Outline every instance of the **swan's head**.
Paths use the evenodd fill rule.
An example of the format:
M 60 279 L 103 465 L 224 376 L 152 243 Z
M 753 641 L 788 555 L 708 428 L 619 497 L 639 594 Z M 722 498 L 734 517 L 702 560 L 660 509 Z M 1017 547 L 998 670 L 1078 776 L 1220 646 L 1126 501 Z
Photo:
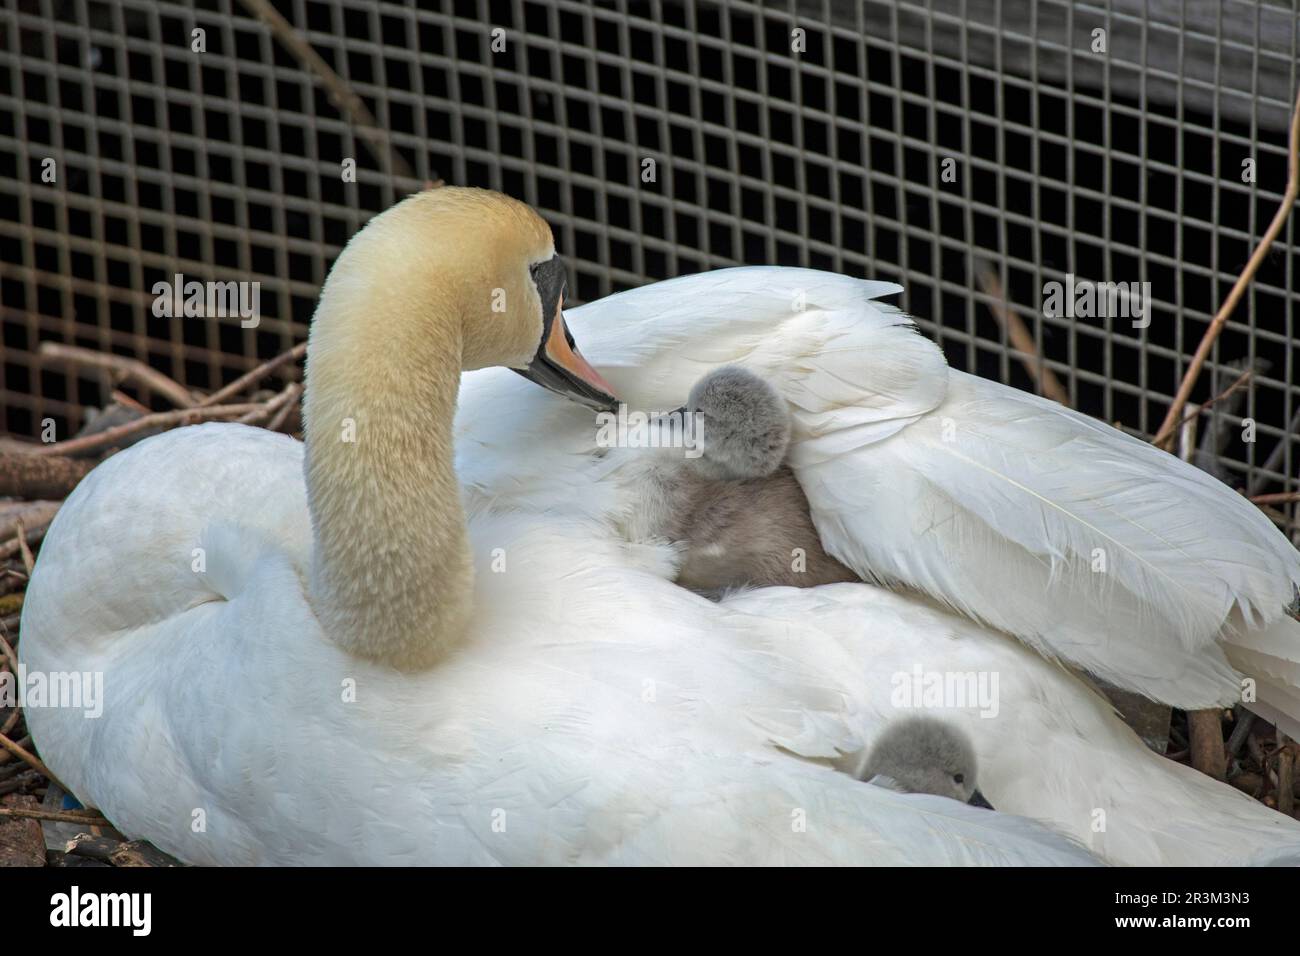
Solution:
M 424 335 L 436 326 L 458 325 L 461 369 L 505 366 L 568 398 L 603 410 L 617 407 L 612 388 L 583 358 L 566 326 L 562 314 L 567 281 L 565 264 L 556 253 L 549 225 L 528 205 L 499 193 L 476 188 L 442 187 L 412 195 L 374 218 L 349 243 L 332 269 L 321 301 L 353 298 L 350 315 L 386 308 L 382 321 L 385 334 L 395 337 L 389 348 L 419 354 L 422 341 L 445 341 L 445 336 Z
M 737 480 L 766 477 L 776 471 L 783 461 L 790 439 L 790 415 L 786 402 L 774 388 L 756 375 L 738 366 L 724 366 L 711 372 L 699 380 L 691 390 L 685 409 L 695 421 L 701 422 L 700 440 L 702 455 L 695 462 L 711 477 L 724 480 Z
M 966 735 L 951 724 L 931 717 L 910 717 L 890 724 L 872 747 L 860 775 L 864 780 L 904 792 L 934 794 L 978 806 L 991 808 L 977 787 L 976 771 L 977 765 L 974 749 Z

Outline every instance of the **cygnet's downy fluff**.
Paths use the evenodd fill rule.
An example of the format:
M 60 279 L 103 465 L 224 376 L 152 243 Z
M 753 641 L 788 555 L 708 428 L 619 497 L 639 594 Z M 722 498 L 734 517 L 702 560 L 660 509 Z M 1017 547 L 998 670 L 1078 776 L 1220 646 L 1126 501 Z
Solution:
M 889 725 L 870 749 L 865 759 L 857 769 L 856 776 L 873 784 L 908 793 L 928 793 L 987 808 L 991 807 L 977 788 L 977 761 L 971 741 L 953 725 L 933 717 L 917 716 L 895 721 Z
M 716 594 L 733 588 L 786 585 L 800 588 L 860 579 L 826 552 L 812 523 L 807 499 L 784 459 L 790 439 L 790 414 L 784 399 L 763 379 L 737 366 L 723 366 L 697 381 L 682 411 L 697 440 L 700 454 L 696 457 L 663 456 L 647 483 L 646 511 L 651 517 L 638 523 L 651 536 L 677 542 L 681 556 L 676 582 L 699 592 Z

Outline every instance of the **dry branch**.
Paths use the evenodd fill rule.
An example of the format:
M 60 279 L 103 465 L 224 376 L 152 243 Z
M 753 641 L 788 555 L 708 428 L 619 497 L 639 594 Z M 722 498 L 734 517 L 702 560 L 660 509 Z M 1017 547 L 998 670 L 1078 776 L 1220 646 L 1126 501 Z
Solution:
M 237 421 L 244 424 L 261 424 L 273 417 L 278 416 L 279 412 L 291 404 L 297 393 L 297 383 L 291 383 L 284 389 L 268 400 L 256 410 L 240 417 Z
M 291 383 L 287 390 L 290 394 L 289 398 L 265 425 L 269 431 L 280 431 L 289 417 L 293 413 L 296 402 L 300 398 L 302 389 L 297 383 Z
M 41 809 L 17 808 L 10 808 L 0 807 L 0 818 L 8 817 L 47 820 L 55 822 L 80 823 L 89 826 L 111 827 L 112 823 L 96 811 L 53 811 Z
M 0 651 L 5 659 L 4 664 L 16 677 L 18 673 L 18 662 L 16 653 L 7 638 L 8 628 L 4 621 L 0 621 Z M 21 709 L 16 705 L 0 727 L 0 736 L 6 737 L 17 724 L 21 716 Z
M 304 342 L 285 352 L 261 364 L 199 402 L 198 407 L 215 405 L 246 390 L 282 366 L 302 359 L 306 355 L 307 343 Z
M 991 312 L 1006 332 L 1010 341 L 1019 354 L 1023 366 L 1038 386 L 1040 393 L 1067 407 L 1070 405 L 1068 393 L 1039 354 L 1033 337 L 1018 314 L 1009 308 L 1000 282 L 993 269 L 980 270 L 978 278 L 983 291 L 994 301 L 987 303 Z
M 31 451 L 13 452 L 0 450 L 0 496 L 34 499 L 60 499 L 66 497 L 96 464 L 95 460 L 66 458 L 59 455 L 38 454 L 38 447 L 33 446 Z
M 1277 774 L 1278 778 L 1277 809 L 1288 816 L 1292 814 L 1295 807 L 1294 778 L 1296 747 L 1280 729 L 1276 733 L 1279 746 Z
M 32 552 L 27 540 L 25 529 L 20 521 L 17 525 L 16 532 L 16 537 L 22 562 L 29 580 L 33 572 L 35 560 Z
M 24 526 L 30 540 L 32 529 L 47 525 L 61 506 L 62 502 L 57 500 L 30 500 L 0 504 L 0 542 L 16 536 L 18 525 Z
M 380 126 L 363 101 L 315 50 L 309 42 L 266 0 L 238 0 L 245 9 L 268 26 L 273 36 L 297 61 L 320 80 L 332 101 L 363 138 L 371 154 L 381 167 L 387 166 L 392 175 L 409 180 L 416 179 L 414 172 L 399 153 L 393 148 L 387 132 Z
M 1244 708 L 1237 708 L 1237 719 L 1226 745 L 1226 749 L 1229 757 L 1235 757 L 1240 751 L 1256 719 L 1256 714 Z
M 1258 494 L 1269 481 L 1268 473 L 1278 471 L 1283 457 L 1289 444 L 1287 437 L 1300 432 L 1300 407 L 1293 415 L 1286 429 L 1286 435 L 1279 439 L 1263 464 L 1256 467 L 1255 472 L 1248 489 L 1250 495 Z
M 4 653 L 5 665 L 18 678 L 18 656 L 13 651 L 13 646 L 0 635 L 0 653 Z M 22 709 L 14 708 L 5 719 L 4 725 L 0 727 L 0 735 L 8 739 L 9 733 L 18 724 L 18 718 L 22 716 Z
M 132 421 L 103 431 L 37 447 L 30 454 L 34 456 L 66 455 L 101 450 L 115 444 L 128 437 L 153 428 L 169 428 L 181 425 L 190 425 L 213 419 L 238 417 L 263 407 L 263 403 L 247 403 L 235 405 L 195 407 L 148 415 Z
M 1203 336 L 1164 420 L 1152 443 L 1167 449 L 1169 441 L 1175 433 L 1183 411 L 1213 345 L 1264 259 L 1275 238 L 1280 232 L 1300 192 L 1300 93 L 1298 93 L 1290 128 L 1288 159 L 1288 181 L 1282 201 L 1271 223 Z
M 1255 369 L 1247 369 L 1227 388 L 1201 405 L 1197 406 L 1178 422 L 1175 430 L 1180 430 L 1187 427 L 1189 423 L 1193 422 L 1203 413 L 1219 402 L 1229 397 L 1246 384 L 1252 377 Z M 1184 460 L 1190 460 L 1189 456 L 1184 455 Z
M 144 363 L 136 359 L 53 342 L 42 342 L 37 352 L 42 357 L 100 369 L 114 373 L 120 380 L 129 379 L 168 399 L 172 404 L 182 408 L 191 407 L 196 403 L 195 399 L 183 386 Z
M 1284 493 L 1277 493 L 1257 495 L 1249 498 L 1250 501 L 1258 505 L 1270 505 L 1283 504 L 1300 501 L 1300 492 L 1288 492 Z
M 58 780 L 40 759 L 20 745 L 11 740 L 6 736 L 0 734 L 0 746 L 50 779 L 56 781 Z
M 110 393 L 110 398 L 112 402 L 143 415 L 149 414 L 152 410 L 119 390 L 113 389 Z
M 0 560 L 7 560 L 22 554 L 24 540 L 29 546 L 42 540 L 49 528 L 50 521 L 45 522 L 24 531 L 23 540 L 15 537 L 0 545 Z
M 121 842 L 107 837 L 99 837 L 81 833 L 66 843 L 64 852 L 70 854 L 120 867 L 172 867 L 180 865 L 178 861 L 144 841 Z
M 1222 781 L 1226 776 L 1226 753 L 1221 726 L 1221 710 L 1217 708 L 1187 711 L 1192 766 L 1215 779 Z

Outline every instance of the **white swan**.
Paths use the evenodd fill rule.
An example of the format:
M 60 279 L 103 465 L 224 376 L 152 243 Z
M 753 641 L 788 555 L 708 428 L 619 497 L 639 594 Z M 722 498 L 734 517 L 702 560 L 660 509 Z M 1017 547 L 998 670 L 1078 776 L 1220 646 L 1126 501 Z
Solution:
M 1014 643 L 861 584 L 824 594 L 786 590 L 717 606 L 664 581 L 661 556 L 625 549 L 592 513 L 599 500 L 617 504 L 619 488 L 568 458 L 563 493 L 534 509 L 504 503 L 518 487 L 504 460 L 499 506 L 464 512 L 452 462 L 452 419 L 461 369 L 507 365 L 597 405 L 606 397 L 601 380 L 574 352 L 558 313 L 562 277 L 545 224 L 525 206 L 491 193 L 447 188 L 412 197 L 375 219 L 343 251 L 327 281 L 311 333 L 305 397 L 306 445 L 250 427 L 211 424 L 164 433 L 107 460 L 80 484 L 51 525 L 26 595 L 20 653 L 29 672 L 103 671 L 105 700 L 98 720 L 69 708 L 29 708 L 26 719 L 44 759 L 67 786 L 126 831 L 194 863 L 1089 863 L 1088 854 L 1029 820 L 865 785 L 826 765 L 837 752 L 861 749 L 878 701 L 854 662 L 875 655 L 871 631 L 912 639 L 915 624 L 960 628 L 1080 690 Z M 542 451 L 528 469 L 561 463 L 565 447 L 591 442 L 591 412 L 567 406 L 567 430 L 528 441 Z M 543 394 L 505 373 L 484 382 L 541 420 L 555 417 Z M 500 409 L 474 402 L 486 425 Z
M 720 609 L 749 614 L 755 646 L 797 662 L 820 684 L 845 698 L 838 725 L 794 708 L 764 727 L 771 740 L 794 752 L 831 761 L 840 753 L 859 753 L 899 712 L 893 702 L 917 678 L 969 676 L 998 686 L 997 716 L 980 717 L 978 705 L 956 710 L 978 749 L 983 788 L 995 807 L 1047 821 L 1116 863 L 1193 865 L 1300 860 L 1300 826 L 1233 789 L 1150 752 L 1098 696 L 1061 668 L 1002 636 L 922 600 L 861 585 L 843 584 L 807 590 L 764 589 L 729 598 Z M 676 407 L 697 379 L 720 364 L 743 364 L 780 386 L 793 405 L 805 486 L 826 539 L 842 542 L 854 507 L 879 516 L 879 528 L 857 523 L 853 548 L 878 548 L 904 563 L 910 547 L 951 554 L 975 574 L 980 552 L 960 549 L 961 536 L 935 542 L 938 507 L 961 492 L 962 474 L 913 471 L 895 455 L 888 473 L 868 461 L 941 400 L 953 372 L 936 362 L 928 395 L 911 359 L 938 356 L 906 318 L 870 301 L 898 287 L 795 269 L 743 268 L 687 277 L 626 292 L 565 313 L 593 362 L 633 406 L 650 412 Z M 595 531 L 613 538 L 643 497 L 636 483 L 622 483 L 620 454 L 595 458 L 590 417 L 493 369 L 464 376 L 458 421 L 459 471 L 473 511 L 544 514 L 561 502 L 586 509 Z M 1197 651 L 1143 642 L 1144 634 L 1104 630 L 1101 647 L 1067 617 L 1081 601 L 1066 582 L 1015 579 L 993 552 L 984 571 L 995 590 L 967 595 L 973 601 L 1059 615 L 1060 631 L 1044 624 L 1047 648 L 1122 669 L 1128 680 L 1174 695 L 1237 687 L 1230 669 L 1218 679 L 1214 646 Z M 1259 557 L 1241 576 L 1261 591 L 1293 561 L 1249 507 L 1238 530 L 1212 507 L 1199 520 L 1224 536 L 1195 553 L 1216 550 L 1233 582 L 1232 555 Z M 1173 486 L 1153 502 L 1184 521 L 1197 516 L 1203 499 L 1172 500 L 1181 481 L 1231 512 L 1235 495 L 1160 453 L 1148 462 L 1150 487 Z M 672 576 L 674 554 L 630 553 L 651 575 Z M 984 387 L 1014 417 L 1019 393 L 959 376 L 962 387 Z M 913 525 L 905 512 L 918 483 L 936 482 Z M 666 594 L 660 614 L 666 624 L 689 599 Z M 1118 434 L 1100 433 L 1119 450 L 1150 451 Z M 1105 465 L 1085 457 L 1071 465 L 1084 478 Z M 1087 437 L 1094 426 L 1069 413 L 1061 420 Z M 1079 613 L 1106 626 L 1106 615 L 1086 606 Z M 1031 420 L 1019 440 L 1031 449 L 1036 439 Z M 1047 533 L 1041 549 L 1061 546 Z
M 1117 430 L 1046 400 L 948 368 L 937 345 L 918 334 L 910 318 L 876 299 L 902 291 L 899 286 L 802 269 L 747 267 L 678 278 L 625 292 L 570 311 L 571 324 L 625 400 L 636 408 L 672 409 L 705 371 L 725 363 L 743 364 L 778 386 L 793 407 L 796 428 L 789 455 L 827 551 L 865 578 L 915 587 L 961 611 L 1116 684 L 1185 709 L 1231 704 L 1242 699 L 1242 672 L 1254 682 L 1263 714 L 1300 737 L 1300 625 L 1286 614 L 1300 583 L 1300 554 L 1257 508 L 1209 475 Z

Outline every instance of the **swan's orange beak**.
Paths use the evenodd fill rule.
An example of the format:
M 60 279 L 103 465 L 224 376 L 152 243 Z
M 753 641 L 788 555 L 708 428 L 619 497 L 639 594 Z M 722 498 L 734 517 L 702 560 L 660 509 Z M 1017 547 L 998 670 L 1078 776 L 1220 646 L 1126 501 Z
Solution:
M 597 410 L 610 411 L 616 410 L 618 403 L 613 388 L 581 355 L 564 321 L 562 309 L 563 299 L 562 294 L 557 300 L 554 314 L 546 321 L 543 337 L 538 351 L 528 368 L 518 371 L 526 377 L 549 390 Z

